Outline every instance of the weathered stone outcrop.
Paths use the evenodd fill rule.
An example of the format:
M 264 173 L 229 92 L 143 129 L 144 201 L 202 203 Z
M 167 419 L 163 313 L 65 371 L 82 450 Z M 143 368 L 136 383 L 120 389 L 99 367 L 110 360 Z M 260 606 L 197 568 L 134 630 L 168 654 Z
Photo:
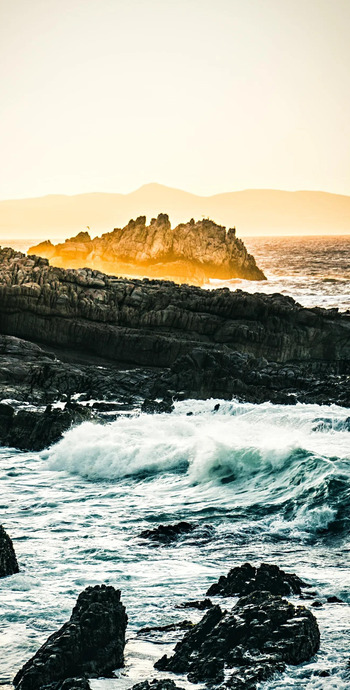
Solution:
M 279 596 L 274 596 L 268 592 L 255 592 L 240 599 L 230 612 L 222 611 L 218 605 L 210 608 L 201 621 L 185 634 L 183 638 L 176 646 L 172 657 L 163 656 L 155 665 L 156 669 L 178 673 L 187 673 L 189 680 L 196 683 L 201 682 L 211 685 L 221 685 L 225 680 L 225 686 L 239 690 L 256 688 L 257 683 L 268 679 L 277 671 L 282 671 L 286 664 L 299 664 L 311 658 L 319 649 L 320 635 L 316 619 L 312 613 L 303 606 L 295 606 Z
M 13 683 L 18 690 L 41 690 L 47 686 L 57 683 L 59 690 L 65 690 L 65 685 L 60 686 L 59 681 L 87 676 L 91 677 L 111 675 L 114 669 L 122 667 L 124 660 L 125 633 L 127 622 L 125 609 L 120 600 L 120 591 L 110 586 L 102 586 L 89 587 L 80 594 L 69 621 L 63 625 L 61 629 L 52 635 L 48 639 L 38 651 L 22 668 L 15 677 Z
M 2 526 L 0 524 L 0 578 L 6 577 L 14 574 L 19 572 L 19 570 L 16 556 L 12 541 L 11 539 Z
M 70 404 L 66 405 L 64 410 L 58 409 L 52 409 L 50 405 L 43 412 L 39 410 L 19 410 L 16 414 L 13 407 L 7 404 L 0 403 L 0 444 L 4 446 L 15 447 L 22 450 L 28 450 L 39 451 L 57 442 L 68 429 L 72 426 L 91 419 L 91 409 L 74 404 Z
M 132 687 L 131 690 L 183 690 L 183 688 L 177 686 L 173 680 L 169 679 L 154 679 L 151 681 L 144 681 L 137 684 Z
M 242 241 L 236 238 L 235 228 L 228 230 L 208 219 L 180 224 L 172 230 L 167 214 L 159 214 L 157 218 L 152 219 L 149 226 L 146 225 L 146 216 L 141 216 L 131 221 L 123 228 L 117 228 L 99 238 L 91 239 L 89 233 L 82 232 L 60 244 L 54 246 L 49 240 L 30 248 L 29 254 L 36 254 L 51 260 L 53 265 L 69 268 L 78 268 L 84 266 L 110 273 L 135 277 L 144 276 L 197 284 L 204 284 L 211 278 L 229 279 L 234 278 L 245 278 L 251 280 L 260 280 L 265 279 L 263 272 L 257 267 L 254 257 L 248 253 Z
M 186 285 L 179 286 L 169 282 L 143 281 L 112 278 L 89 269 L 65 270 L 50 266 L 47 260 L 36 257 L 27 257 L 11 249 L 0 250 L 0 332 L 52 345 L 78 349 L 121 362 L 147 366 L 170 367 L 179 356 L 190 353 L 197 346 L 208 352 L 224 352 L 237 351 L 276 362 L 299 361 L 314 362 L 323 361 L 341 366 L 343 362 L 350 360 L 350 316 L 329 310 L 301 308 L 292 298 L 279 295 L 246 294 L 240 291 L 231 292 L 227 289 L 209 291 Z
M 47 260 L 6 249 L 0 251 L 0 398 L 46 403 L 80 392 L 89 398 L 122 400 L 128 404 L 135 399 L 135 394 L 147 400 L 144 411 L 170 411 L 173 397 L 235 397 L 256 402 L 267 400 L 280 403 L 299 401 L 350 405 L 349 373 L 350 369 L 350 315 L 317 308 L 304 309 L 290 298 L 279 295 L 267 296 L 223 289 L 212 291 L 166 282 L 117 279 L 89 270 L 66 270 L 50 266 Z M 40 342 L 54 350 L 49 352 L 27 341 Z M 154 402 L 155 398 L 164 398 L 164 405 Z
M 271 594 L 284 596 L 292 594 L 301 594 L 301 588 L 309 586 L 296 575 L 292 573 L 287 573 L 275 565 L 263 563 L 258 567 L 254 567 L 249 562 L 230 570 L 227 576 L 221 576 L 218 582 L 211 585 L 207 592 L 207 596 L 213 596 L 217 595 L 226 596 L 244 596 L 256 591 L 269 591 Z

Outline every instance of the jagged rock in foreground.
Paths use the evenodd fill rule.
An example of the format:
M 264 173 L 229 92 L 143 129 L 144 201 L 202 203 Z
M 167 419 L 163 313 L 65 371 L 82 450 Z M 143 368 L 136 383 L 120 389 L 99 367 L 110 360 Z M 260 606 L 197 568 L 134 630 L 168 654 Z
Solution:
M 60 690 L 59 681 L 86 675 L 90 677 L 103 676 L 110 676 L 115 668 L 122 667 L 124 660 L 125 633 L 127 622 L 125 609 L 120 600 L 120 591 L 110 586 L 102 586 L 89 587 L 80 594 L 69 621 L 57 632 L 50 636 L 41 648 L 22 668 L 12 682 L 17 690 L 40 690 L 48 685 L 57 683 Z
M 218 595 L 225 596 L 244 596 L 256 591 L 268 591 L 274 595 L 280 595 L 301 594 L 301 588 L 309 586 L 300 579 L 297 575 L 285 572 L 277 566 L 271 564 L 263 563 L 258 567 L 254 567 L 249 562 L 230 570 L 227 576 L 221 576 L 218 582 L 211 585 L 207 592 L 207 596 L 213 596 Z
M 77 236 L 55 246 L 49 240 L 30 248 L 28 253 L 38 255 L 50 260 L 53 265 L 68 268 L 79 268 L 85 266 L 102 271 L 131 277 L 144 276 L 202 285 L 212 278 L 226 279 L 243 278 L 250 280 L 265 280 L 263 272 L 257 267 L 254 257 L 248 253 L 242 241 L 236 238 L 235 228 L 229 230 L 208 219 L 180 224 L 173 230 L 167 214 L 159 214 L 157 218 L 152 219 L 149 226 L 146 225 L 146 216 L 141 216 L 131 221 L 123 228 L 117 228 L 99 238 L 92 240 L 88 232 L 80 232 Z
M 11 538 L 9 536 L 4 529 L 2 525 L 0 525 L 0 578 L 6 577 L 15 574 L 19 572 L 19 569 L 15 552 Z
M 268 679 L 277 671 L 282 671 L 286 664 L 299 664 L 310 659 L 319 649 L 320 635 L 316 619 L 312 613 L 303 606 L 295 606 L 279 596 L 274 596 L 268 592 L 255 592 L 238 600 L 237 604 L 228 613 L 217 606 L 210 608 L 201 621 L 188 632 L 176 646 L 173 657 L 163 656 L 154 666 L 159 670 L 188 674 L 188 679 L 194 683 L 202 682 L 212 685 L 222 685 L 239 690 L 256 688 L 257 683 Z

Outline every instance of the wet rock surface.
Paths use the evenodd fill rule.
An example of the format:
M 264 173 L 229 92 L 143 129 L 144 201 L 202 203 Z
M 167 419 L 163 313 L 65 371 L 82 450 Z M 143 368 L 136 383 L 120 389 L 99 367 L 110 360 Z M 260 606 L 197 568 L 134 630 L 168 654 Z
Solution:
M 64 681 L 43 686 L 42 686 L 41 690 L 91 690 L 91 686 L 87 679 L 81 678 L 69 678 Z
M 154 679 L 150 681 L 144 681 L 137 684 L 133 686 L 131 690 L 183 690 L 183 688 L 177 686 L 173 680 L 169 679 Z
M 211 608 L 213 605 L 212 601 L 208 598 L 204 598 L 206 599 L 200 600 L 188 601 L 176 606 L 176 608 L 182 609 L 185 608 L 190 609 L 205 610 Z
M 1 249 L 0 254 L 0 353 L 4 359 L 0 371 L 0 392 L 7 389 L 27 400 L 46 398 L 47 403 L 63 395 L 84 393 L 106 399 L 135 396 L 135 390 L 142 399 L 170 401 L 178 395 L 200 398 L 220 396 L 224 398 L 237 397 L 252 401 L 271 400 L 275 402 L 336 402 L 349 405 L 350 315 L 318 308 L 304 309 L 289 297 L 231 292 L 227 289 L 209 291 L 186 285 L 176 285 L 168 281 L 130 280 L 111 277 L 90 269 L 66 270 L 50 266 L 47 260 L 35 256 L 27 257 L 11 249 Z
M 50 405 L 43 411 L 37 410 L 19 410 L 16 414 L 13 406 L 2 404 L 0 407 L 0 445 L 14 447 L 23 450 L 39 451 L 57 442 L 68 429 L 72 426 L 91 419 L 91 413 L 89 408 L 77 405 L 66 405 L 65 409 L 52 409 Z
M 15 552 L 12 541 L 8 534 L 6 532 L 2 525 L 0 525 L 0 578 L 6 577 L 10 576 L 19 572 L 18 564 Z
M 242 596 L 247 595 L 255 591 L 267 591 L 272 594 L 285 596 L 290 595 L 300 595 L 303 587 L 308 587 L 307 583 L 303 581 L 296 575 L 285 572 L 275 565 L 263 563 L 258 567 L 252 566 L 249 562 L 230 570 L 227 576 L 221 576 L 218 582 L 211 585 L 207 592 L 207 596 L 213 596 L 217 595 L 226 596 Z
M 196 683 L 203 682 L 210 685 L 221 685 L 232 688 L 255 688 L 257 683 L 268 679 L 277 671 L 282 671 L 286 664 L 299 664 L 311 658 L 319 649 L 320 635 L 316 619 L 312 613 L 302 605 L 297 607 L 279 596 L 275 596 L 268 592 L 254 592 L 239 599 L 231 611 L 224 611 L 218 606 L 211 607 L 201 621 L 185 634 L 184 638 L 176 645 L 173 656 L 161 658 L 155 665 L 158 670 L 189 674 L 187 679 Z
M 85 675 L 91 677 L 111 675 L 113 670 L 122 666 L 124 661 L 125 632 L 127 623 L 127 617 L 125 609 L 120 600 L 120 591 L 110 586 L 102 585 L 101 586 L 89 587 L 80 594 L 69 621 L 63 625 L 61 629 L 52 635 L 48 639 L 38 651 L 22 668 L 15 677 L 13 683 L 18 690 L 40 690 L 47 685 L 61 682 L 67 679 L 78 678 Z M 58 685 L 59 690 L 66 690 L 65 686 Z
M 184 521 L 183 521 L 172 525 L 159 525 L 157 528 L 144 530 L 141 532 L 139 536 L 144 539 L 148 539 L 152 541 L 157 542 L 164 544 L 167 544 L 172 542 L 181 536 L 193 532 L 196 526 Z
M 117 271 L 125 275 L 144 275 L 169 279 L 181 282 L 189 282 L 201 285 L 207 282 L 211 278 L 227 279 L 240 277 L 252 280 L 265 280 L 263 272 L 257 267 L 254 257 L 248 253 L 243 242 L 236 237 L 235 229 L 228 229 L 208 219 L 183 223 L 172 229 L 167 214 L 161 213 L 147 225 L 145 215 L 131 221 L 123 228 L 117 228 L 112 231 L 92 240 L 87 232 L 80 232 L 77 236 L 57 245 L 47 241 L 29 249 L 29 254 L 37 254 L 50 260 L 57 266 L 74 267 L 83 265 L 110 273 Z

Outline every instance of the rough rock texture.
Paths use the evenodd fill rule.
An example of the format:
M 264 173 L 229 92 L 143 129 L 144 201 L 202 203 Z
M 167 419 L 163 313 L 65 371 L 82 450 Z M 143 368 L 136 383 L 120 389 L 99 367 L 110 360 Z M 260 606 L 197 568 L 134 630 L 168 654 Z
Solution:
M 8 535 L 2 526 L 0 524 L 0 578 L 6 577 L 14 574 L 19 572 L 19 569 L 16 556 L 11 538 Z
M 230 570 L 227 576 L 221 576 L 218 582 L 211 585 L 207 592 L 208 597 L 217 595 L 226 596 L 242 596 L 247 595 L 255 591 L 268 591 L 272 594 L 279 595 L 301 594 L 301 588 L 309 586 L 296 575 L 285 572 L 276 565 L 263 563 L 257 568 L 248 563 L 241 565 Z
M 139 536 L 148 539 L 165 544 L 170 543 L 175 540 L 179 537 L 185 534 L 191 533 L 195 529 L 195 525 L 194 525 L 184 521 L 171 525 L 160 525 L 156 528 L 152 529 L 147 529 L 141 532 Z
M 42 686 L 40 690 L 91 690 L 91 687 L 87 679 L 81 678 L 69 678 L 61 682 L 55 683 L 51 683 L 48 685 Z
M 14 447 L 23 450 L 28 450 L 39 451 L 57 442 L 62 436 L 64 432 L 74 425 L 91 419 L 91 413 L 90 409 L 76 404 L 67 404 L 64 410 L 58 409 L 52 409 L 49 404 L 44 412 L 37 410 L 19 410 L 16 414 L 14 409 L 11 405 L 0 403 L 0 444 L 5 446 Z
M 306 310 L 289 298 L 278 295 L 252 295 L 226 289 L 212 291 L 166 282 L 115 279 L 87 269 L 67 271 L 49 266 L 47 260 L 23 255 L 10 249 L 0 250 L 0 397 L 47 402 L 76 392 L 107 399 L 139 395 L 146 399 L 165 398 L 169 402 L 173 396 L 204 398 L 214 396 L 229 398 L 236 396 L 242 399 L 259 402 L 265 400 L 282 403 L 299 401 L 350 405 L 349 371 L 350 367 L 350 315 L 317 308 Z M 59 361 L 50 353 L 18 338 L 35 341 L 55 349 Z
M 131 690 L 183 690 L 183 688 L 177 686 L 173 680 L 167 679 L 154 679 L 151 681 L 144 681 L 137 684 L 132 687 Z
M 34 657 L 27 662 L 17 674 L 13 682 L 17 690 L 39 690 L 49 684 L 86 675 L 92 677 L 98 675 L 106 676 L 111 674 L 113 670 L 123 665 L 124 658 L 125 634 L 127 619 L 124 607 L 120 601 L 120 591 L 110 586 L 102 586 L 89 587 L 80 594 L 69 621 L 57 632 L 50 636 Z
M 175 280 L 177 282 L 188 282 L 201 285 L 211 278 L 229 279 L 234 278 L 245 278 L 251 280 L 260 280 L 265 279 L 263 272 L 257 267 L 254 257 L 248 253 L 242 241 L 236 238 L 235 228 L 228 230 L 208 219 L 181 224 L 172 230 L 167 214 L 159 214 L 157 218 L 152 219 L 149 226 L 146 225 L 146 216 L 141 216 L 131 221 L 123 228 L 117 228 L 99 238 L 92 240 L 87 232 L 81 232 L 75 237 L 55 246 L 49 240 L 29 249 L 29 254 L 37 254 L 50 260 L 56 266 L 75 268 L 86 266 L 109 273 L 132 276 L 144 276 Z
M 183 603 L 176 606 L 176 608 L 180 609 L 187 608 L 191 608 L 199 610 L 205 610 L 211 608 L 213 605 L 212 601 L 208 598 L 203 599 L 205 600 L 198 600 L 188 601 Z
M 286 664 L 299 664 L 311 658 L 319 648 L 320 636 L 317 622 L 313 614 L 303 606 L 297 607 L 278 596 L 274 596 L 268 592 L 255 592 L 240 599 L 230 612 L 224 611 L 218 606 L 211 607 L 201 621 L 188 632 L 176 646 L 173 657 L 164 656 L 155 665 L 156 669 L 188 674 L 188 679 L 194 682 L 203 682 L 213 685 L 221 685 L 225 678 L 225 686 L 232 688 L 255 688 L 257 683 L 272 676 L 274 672 L 283 670 Z

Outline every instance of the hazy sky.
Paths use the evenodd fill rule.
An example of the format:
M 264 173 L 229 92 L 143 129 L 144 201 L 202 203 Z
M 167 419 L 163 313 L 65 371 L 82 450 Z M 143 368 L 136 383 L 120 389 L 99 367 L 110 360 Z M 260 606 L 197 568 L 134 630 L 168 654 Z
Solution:
M 0 0 L 0 151 L 1 158 L 0 199 L 59 193 L 71 194 L 92 191 L 128 192 L 143 184 L 155 181 L 203 195 L 249 188 L 314 189 L 350 195 L 350 0 Z

